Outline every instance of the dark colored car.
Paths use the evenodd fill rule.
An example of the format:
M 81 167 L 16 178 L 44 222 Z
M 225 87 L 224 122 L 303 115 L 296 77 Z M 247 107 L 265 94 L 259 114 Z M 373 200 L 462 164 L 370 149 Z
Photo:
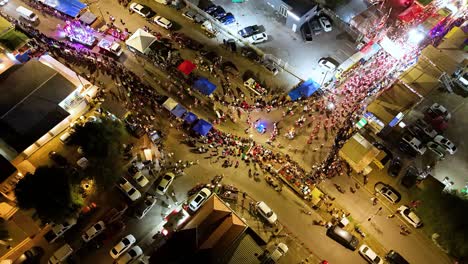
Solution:
M 211 14 L 214 18 L 219 19 L 226 15 L 226 11 L 220 6 L 219 6 L 211 13 L 213 14 Z
M 300 28 L 302 37 L 305 42 L 309 42 L 313 40 L 313 35 L 311 29 L 308 24 L 309 23 L 306 23 Z
M 388 161 L 393 159 L 393 154 L 386 146 L 381 143 L 377 142 L 373 142 L 372 144 L 378 149 L 386 153 L 386 156 L 380 161 L 385 167 L 385 165 Z
M 61 166 L 67 166 L 68 164 L 68 162 L 66 158 L 60 154 L 54 151 L 50 151 L 48 155 L 50 159 L 58 165 Z
M 399 157 L 395 157 L 391 162 L 388 169 L 388 174 L 389 172 L 390 176 L 397 177 L 399 174 L 402 168 L 402 164 L 400 159 Z
M 203 10 L 207 13 L 211 15 L 218 7 L 217 5 L 212 4 L 208 6 Z
M 343 229 L 338 226 L 333 226 L 328 229 L 327 230 L 327 236 L 328 236 L 347 248 L 354 251 L 357 247 L 359 244 L 359 240 L 353 235 L 347 231 Z
M 253 25 L 244 28 L 238 31 L 238 34 L 244 38 L 249 37 L 258 33 L 260 33 L 260 27 L 257 25 Z
M 248 47 L 243 47 L 241 50 L 241 55 L 251 60 L 256 62 L 260 62 L 261 61 L 261 57 L 258 55 L 256 51 Z
M 413 187 L 416 183 L 419 176 L 419 173 L 418 169 L 412 166 L 409 166 L 407 170 L 401 181 L 401 184 L 407 188 L 409 188 Z
M 231 13 L 226 13 L 226 15 L 219 19 L 221 23 L 225 24 L 223 25 L 228 25 L 233 23 L 237 21 L 236 20 L 233 14 Z
M 39 264 L 40 262 L 41 257 L 44 255 L 44 251 L 43 248 L 35 246 L 23 253 L 14 263 L 17 264 Z
M 386 257 L 385 257 L 388 262 L 392 264 L 409 264 L 409 262 L 405 259 L 397 252 L 393 250 L 390 250 L 389 253 L 387 253 Z
M 403 141 L 400 141 L 399 144 L 399 149 L 403 152 L 407 154 L 412 157 L 415 157 L 417 154 L 415 150 L 407 143 Z
M 310 28 L 314 35 L 318 35 L 322 32 L 322 28 L 319 23 L 318 20 L 312 19 L 314 20 L 309 20 L 308 24 Z

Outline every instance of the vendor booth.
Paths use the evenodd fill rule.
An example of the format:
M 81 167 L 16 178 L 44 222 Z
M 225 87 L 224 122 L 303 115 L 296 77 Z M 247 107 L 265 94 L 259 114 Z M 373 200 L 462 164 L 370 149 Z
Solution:
M 184 118 L 183 118 L 185 123 L 189 124 L 193 124 L 194 122 L 198 120 L 198 118 L 195 114 L 191 112 L 187 112 L 184 116 Z
M 313 94 L 320 88 L 320 84 L 319 84 L 311 79 L 309 79 L 301 84 L 297 87 L 289 92 L 288 94 L 291 100 L 293 101 L 297 100 L 301 98 L 307 98 L 311 96 Z
M 193 89 L 197 90 L 203 94 L 206 95 L 210 95 L 216 90 L 216 86 L 207 79 L 203 77 L 200 77 L 199 79 L 195 81 L 192 87 Z
M 178 104 L 174 99 L 170 98 L 169 98 L 163 103 L 163 107 L 169 111 L 172 111 Z
M 179 118 L 181 118 L 187 111 L 182 105 L 178 104 L 177 105 L 174 109 L 170 111 L 173 115 Z
M 212 124 L 202 119 L 199 119 L 195 124 L 192 129 L 198 134 L 202 136 L 206 136 L 211 129 L 212 128 Z
M 70 16 L 74 18 L 78 16 L 85 7 L 86 9 L 86 4 L 83 3 L 77 0 L 40 0 L 38 1 L 62 13 Z
M 191 62 L 192 61 L 185 60 L 178 66 L 178 70 L 182 72 L 183 74 L 188 75 L 194 70 L 196 69 L 196 65 Z
M 135 33 L 131 36 L 129 38 L 125 43 L 130 50 L 134 52 L 138 52 L 143 54 L 147 54 L 151 51 L 149 47 L 158 39 L 156 37 L 142 29 L 137 29 Z

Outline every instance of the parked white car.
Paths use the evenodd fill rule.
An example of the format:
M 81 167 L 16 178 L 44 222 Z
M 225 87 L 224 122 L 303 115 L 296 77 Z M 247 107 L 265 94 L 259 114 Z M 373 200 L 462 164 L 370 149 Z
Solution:
M 318 62 L 319 66 L 320 66 L 325 69 L 329 71 L 334 71 L 338 66 L 337 64 L 328 58 L 321 58 Z
M 143 250 L 138 246 L 134 246 L 118 259 L 117 264 L 126 264 L 131 262 L 136 259 L 143 254 Z
M 135 3 L 131 3 L 129 7 L 130 9 L 131 10 L 145 18 L 148 18 L 153 12 L 150 8 L 144 5 L 134 2 Z
M 172 173 L 168 172 L 162 178 L 160 182 L 156 188 L 156 193 L 160 195 L 164 195 L 169 187 L 173 181 L 175 177 L 176 176 Z
M 155 204 L 157 200 L 157 199 L 155 196 L 147 194 L 147 195 L 144 201 L 135 208 L 135 215 L 138 219 L 142 219 L 152 208 Z
M 250 43 L 255 44 L 261 43 L 267 41 L 268 39 L 268 37 L 266 33 L 262 32 L 249 37 L 248 39 Z
M 269 206 L 267 206 L 265 202 L 261 201 L 256 203 L 256 208 L 258 213 L 266 220 L 271 224 L 275 224 L 277 220 L 277 215 L 273 212 Z
M 364 259 L 366 259 L 366 261 L 372 264 L 382 264 L 384 263 L 381 257 L 379 256 L 371 249 L 366 245 L 362 245 L 359 249 L 359 252 Z
M 172 22 L 171 22 L 167 19 L 161 16 L 155 16 L 153 20 L 156 24 L 166 29 L 170 29 L 172 26 Z
M 137 182 L 140 187 L 145 187 L 149 182 L 149 180 L 145 177 L 141 171 L 137 171 L 133 176 L 133 179 Z
M 82 236 L 82 238 L 84 242 L 88 242 L 105 230 L 105 225 L 103 221 L 99 221 L 87 230 Z
M 118 183 L 118 187 L 125 193 L 130 200 L 134 201 L 138 200 L 141 196 L 141 193 L 129 182 L 124 178 L 122 176 Z
M 0 6 L 2 6 L 6 5 L 9 1 L 10 0 L 0 0 Z
M 403 205 L 398 208 L 398 211 L 403 218 L 404 219 L 410 224 L 416 228 L 420 227 L 422 226 L 422 222 L 418 216 L 408 207 Z
M 329 32 L 332 31 L 332 27 L 331 23 L 327 17 L 320 17 L 318 20 L 321 26 L 325 32 Z
M 426 151 L 427 149 L 419 139 L 410 135 L 405 135 L 402 137 L 402 141 L 406 143 L 415 151 L 421 155 L 423 155 Z
M 433 141 L 441 146 L 449 153 L 453 155 L 457 151 L 457 147 L 449 140 L 443 136 L 441 135 L 437 135 L 433 140 Z
M 192 211 L 193 212 L 197 211 L 201 206 L 207 199 L 211 194 L 211 191 L 207 188 L 203 188 L 191 199 L 189 203 L 189 207 Z
M 120 240 L 110 251 L 110 256 L 114 259 L 116 259 L 126 251 L 136 242 L 136 238 L 132 235 L 130 234 Z

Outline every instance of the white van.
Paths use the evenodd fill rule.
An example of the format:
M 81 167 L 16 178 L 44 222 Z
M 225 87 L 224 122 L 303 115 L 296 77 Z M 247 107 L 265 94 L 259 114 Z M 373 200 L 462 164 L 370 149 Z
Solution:
M 28 9 L 22 6 L 19 6 L 16 10 L 20 15 L 20 17 L 24 19 L 33 23 L 39 22 L 38 21 L 38 17 L 35 13 Z
M 65 244 L 57 250 L 51 257 L 48 262 L 50 264 L 57 264 L 61 263 L 67 259 L 73 252 L 73 250 L 70 246 L 69 244 Z

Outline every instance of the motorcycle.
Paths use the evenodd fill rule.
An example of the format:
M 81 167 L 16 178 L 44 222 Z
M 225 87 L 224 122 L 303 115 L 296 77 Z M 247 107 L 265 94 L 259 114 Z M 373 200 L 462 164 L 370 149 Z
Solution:
M 354 230 L 363 238 L 367 237 L 366 236 L 364 232 L 357 226 L 355 226 Z

